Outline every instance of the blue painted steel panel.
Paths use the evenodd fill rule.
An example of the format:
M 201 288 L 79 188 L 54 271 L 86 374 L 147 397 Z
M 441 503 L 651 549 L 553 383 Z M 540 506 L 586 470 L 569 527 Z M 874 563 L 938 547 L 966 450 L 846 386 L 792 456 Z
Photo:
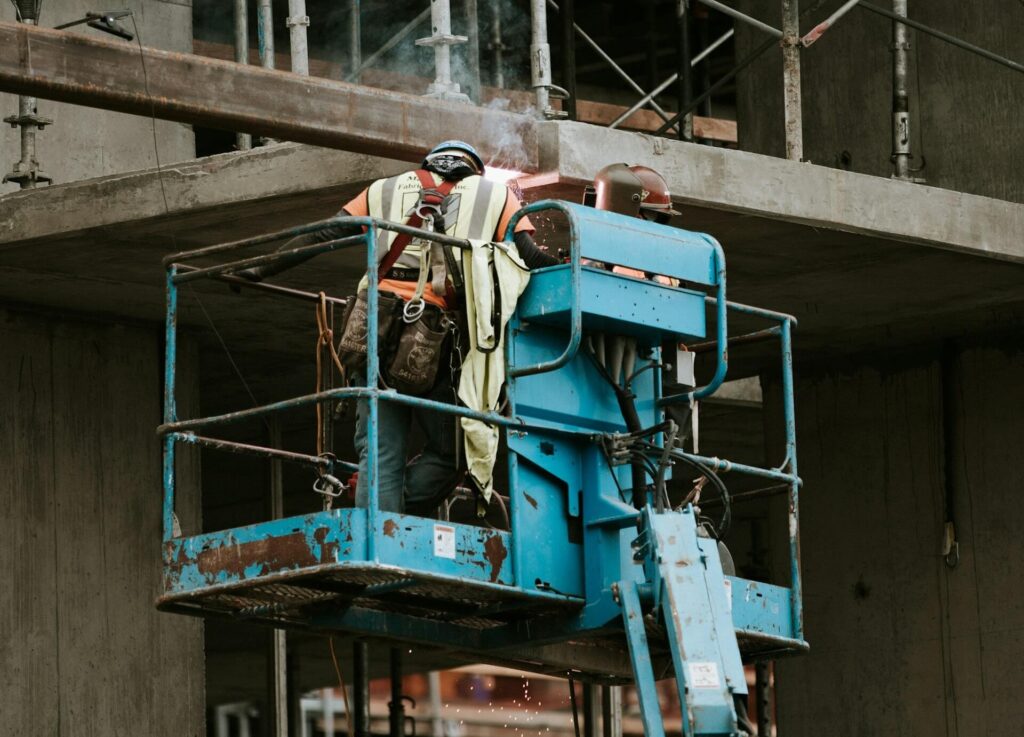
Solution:
M 790 589 L 765 583 L 734 577 L 726 577 L 727 589 L 731 603 L 733 625 L 738 630 L 792 639 L 796 638 L 792 628 Z
M 666 340 L 688 340 L 704 338 L 706 334 L 705 295 L 699 292 L 673 287 L 642 279 L 616 274 L 600 268 L 582 266 L 581 271 L 580 296 L 584 330 L 635 336 L 648 346 L 657 345 Z M 526 290 L 520 299 L 517 311 L 522 320 L 568 329 L 572 290 L 569 264 L 546 268 L 534 273 Z
M 516 417 L 539 424 L 606 432 L 623 432 L 625 427 L 620 408 L 614 395 L 587 355 L 581 353 L 559 370 L 517 378 L 512 382 Z M 512 365 L 523 365 L 544 361 L 558 355 L 564 346 L 564 331 L 532 324 L 513 327 L 510 354 Z M 650 369 L 638 375 L 632 384 L 641 421 L 647 425 L 657 424 L 664 415 L 655 405 L 657 385 L 660 380 L 657 369 Z M 638 369 L 650 359 L 638 359 Z M 661 351 L 651 357 L 657 361 Z
M 710 286 L 718 283 L 716 256 L 717 242 L 711 236 L 571 203 L 564 203 L 577 219 L 578 236 L 583 258 L 614 264 Z
M 412 568 L 425 573 L 455 577 L 466 583 L 486 582 L 512 586 L 514 582 L 511 563 L 508 559 L 511 537 L 509 533 L 492 529 L 385 512 L 379 512 L 377 553 L 381 564 Z

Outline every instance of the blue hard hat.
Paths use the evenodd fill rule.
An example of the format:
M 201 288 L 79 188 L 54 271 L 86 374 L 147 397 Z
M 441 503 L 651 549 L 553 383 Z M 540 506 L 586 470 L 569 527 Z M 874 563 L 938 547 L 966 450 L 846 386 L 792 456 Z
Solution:
M 468 155 L 474 162 L 482 174 L 485 170 L 485 166 L 481 157 L 477 151 L 472 145 L 460 140 L 447 140 L 436 145 L 427 155 L 423 163 L 426 164 L 429 157 L 440 152 L 448 150 L 458 150 Z

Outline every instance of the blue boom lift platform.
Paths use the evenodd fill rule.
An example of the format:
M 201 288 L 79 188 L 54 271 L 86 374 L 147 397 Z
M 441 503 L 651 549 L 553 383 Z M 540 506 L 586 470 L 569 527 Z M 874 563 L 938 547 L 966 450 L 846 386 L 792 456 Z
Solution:
M 791 333 L 795 320 L 787 315 L 727 302 L 725 254 L 712 237 L 559 201 L 542 201 L 520 212 L 556 211 L 568 220 L 570 263 L 535 271 L 503 340 L 509 369 L 505 412 L 484 414 L 368 385 L 336 388 L 226 415 L 179 420 L 175 400 L 178 285 L 200 278 L 229 278 L 236 271 L 278 259 L 279 253 L 237 258 L 238 251 L 342 222 L 361 225 L 365 233 L 301 248 L 314 255 L 354 247 L 367 249 L 369 345 L 377 344 L 377 267 L 371 246 L 380 230 L 404 232 L 457 249 L 468 245 L 458 239 L 371 218 L 334 219 L 260 237 L 167 257 L 166 376 L 163 471 L 164 587 L 160 608 L 202 616 L 238 617 L 276 627 L 347 633 L 444 647 L 529 670 L 549 670 L 544 648 L 557 645 L 628 650 L 647 735 L 665 734 L 654 682 L 675 675 L 686 737 L 738 734 L 734 697 L 747 691 L 742 662 L 804 650 L 800 586 L 797 464 L 793 404 Z M 175 531 L 175 453 L 181 443 L 304 463 L 332 476 L 355 466 L 332 458 L 220 440 L 205 434 L 228 423 L 349 397 L 367 402 L 369 417 L 368 507 L 339 508 L 187 537 Z M 376 484 L 379 443 L 376 418 L 382 401 L 427 406 L 462 417 L 474 417 L 503 428 L 508 448 L 508 530 L 391 513 L 379 509 Z M 671 427 L 665 407 L 712 395 L 726 377 L 729 314 L 738 312 L 769 323 L 753 337 L 779 340 L 787 457 L 778 468 L 757 468 L 663 446 Z M 749 474 L 789 486 L 789 588 L 724 575 L 718 542 L 704 532 L 693 505 L 667 506 L 661 489 L 671 463 L 708 475 Z M 638 360 L 630 386 L 644 431 L 628 432 L 617 397 L 586 346 L 595 332 L 636 338 Z M 661 345 L 705 339 L 712 325 L 716 367 L 709 384 L 674 396 L 662 396 Z M 681 287 L 611 272 L 594 262 L 673 277 Z M 633 499 L 630 460 L 648 464 L 647 490 Z M 580 659 L 583 678 L 608 679 Z M 377 376 L 377 355 L 369 351 L 367 375 Z

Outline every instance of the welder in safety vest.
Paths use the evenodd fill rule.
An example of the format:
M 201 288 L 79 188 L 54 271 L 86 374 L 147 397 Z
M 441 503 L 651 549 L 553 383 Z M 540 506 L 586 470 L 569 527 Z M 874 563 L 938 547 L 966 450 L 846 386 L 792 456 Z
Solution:
M 451 139 L 435 146 L 426 156 L 419 169 L 376 181 L 345 205 L 338 216 L 368 216 L 430 229 L 458 238 L 479 241 L 502 241 L 513 214 L 522 208 L 518 197 L 505 185 L 484 178 L 485 164 L 473 145 Z M 395 321 L 422 325 L 423 335 L 447 332 L 445 346 L 437 352 L 436 378 L 417 391 L 401 385 L 402 371 L 389 375 L 382 355 L 381 384 L 440 402 L 455 403 L 457 358 L 452 355 L 456 347 L 451 328 L 464 293 L 460 288 L 461 266 L 449 251 L 415 239 L 395 246 L 400 234 L 380 229 L 376 249 L 380 269 L 379 293 L 383 312 L 387 303 L 401 305 Z M 461 477 L 455 416 L 392 402 L 379 402 L 379 460 L 378 499 L 381 510 L 428 516 L 451 493 Z M 553 265 L 559 261 L 537 247 L 532 238 L 533 226 L 526 216 L 517 221 L 513 238 L 519 257 L 529 270 Z M 358 402 L 354 443 L 359 454 L 360 479 L 366 479 L 368 406 L 364 400 Z M 291 240 L 281 250 L 353 235 L 352 226 L 336 226 Z M 407 462 L 409 435 L 414 423 L 420 428 L 426 440 L 420 455 Z M 304 259 L 294 259 L 242 275 L 255 280 L 292 266 Z M 368 492 L 361 480 L 356 493 L 357 506 L 367 506 Z M 411 219 L 429 199 L 429 223 Z M 365 368 L 348 376 L 351 385 L 366 385 Z M 365 275 L 359 292 L 367 288 Z M 360 337 L 365 352 L 365 331 Z

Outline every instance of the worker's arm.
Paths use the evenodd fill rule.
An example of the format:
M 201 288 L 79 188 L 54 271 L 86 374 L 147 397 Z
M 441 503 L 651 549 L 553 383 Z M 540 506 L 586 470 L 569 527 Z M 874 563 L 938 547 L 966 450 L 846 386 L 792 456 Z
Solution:
M 557 259 L 538 247 L 532 237 L 535 229 L 528 216 L 519 218 L 515 226 L 513 237 L 519 254 L 527 266 L 532 270 L 555 265 L 559 263 Z M 506 186 L 506 201 L 494 235 L 495 240 L 504 240 L 513 216 L 522 209 L 522 204 L 516 194 Z
M 287 251 L 328 241 L 361 234 L 363 227 L 356 225 L 332 225 L 318 231 L 301 235 L 291 239 L 278 248 L 277 252 Z M 304 253 L 300 254 L 285 256 L 271 263 L 240 271 L 237 275 L 255 282 L 280 273 L 307 261 L 318 254 Z M 347 217 L 351 214 L 343 208 L 335 217 Z
M 514 241 L 520 256 L 528 267 L 533 270 L 555 265 L 559 264 L 559 260 L 537 246 L 530 233 L 525 230 L 521 230 L 514 233 Z

